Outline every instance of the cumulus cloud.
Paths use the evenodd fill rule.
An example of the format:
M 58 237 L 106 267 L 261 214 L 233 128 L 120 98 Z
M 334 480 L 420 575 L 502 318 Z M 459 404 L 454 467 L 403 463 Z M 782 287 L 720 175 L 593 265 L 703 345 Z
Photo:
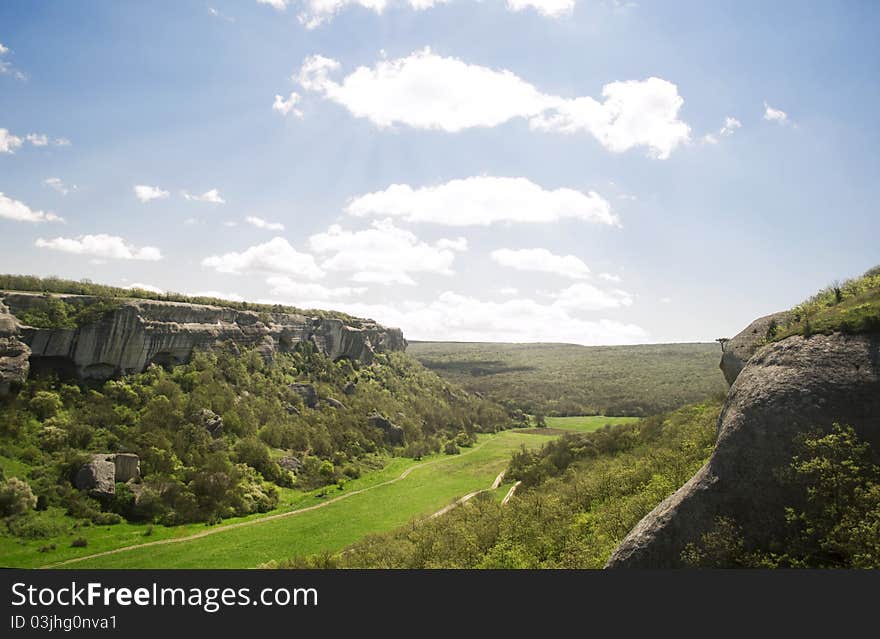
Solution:
M 509 10 L 517 12 L 532 9 L 543 16 L 556 18 L 571 15 L 575 5 L 575 0 L 507 0 L 506 5 Z
M 582 312 L 595 311 L 619 308 L 632 305 L 633 301 L 632 296 L 628 293 L 619 289 L 611 290 L 604 290 L 587 283 L 576 283 L 555 294 L 555 306 L 571 312 Z
M 49 145 L 49 138 L 44 134 L 31 133 L 26 135 L 26 140 L 32 144 L 32 145 L 40 147 Z
M 515 270 L 548 273 L 554 274 L 573 279 L 584 279 L 590 276 L 590 268 L 578 257 L 571 255 L 559 256 L 543 248 L 521 249 L 505 249 L 492 250 L 491 255 L 492 260 L 501 265 Z
M 346 299 L 365 294 L 367 287 L 327 287 L 313 282 L 307 283 L 297 281 L 285 276 L 272 276 L 267 279 L 267 283 L 271 288 L 271 294 L 290 300 L 293 305 L 301 304 L 301 300 L 329 300 Z
M 648 335 L 639 325 L 606 319 L 588 320 L 577 317 L 557 303 L 540 303 L 530 299 L 509 299 L 497 302 L 484 300 L 448 291 L 429 302 L 406 302 L 392 306 L 378 304 L 352 303 L 316 300 L 305 305 L 309 307 L 341 310 L 362 317 L 371 317 L 385 325 L 401 327 L 409 339 L 422 340 L 528 342 L 562 342 L 586 344 L 627 344 L 647 341 Z
M 0 75 L 10 74 L 19 80 L 25 80 L 26 78 L 25 74 L 15 68 L 9 60 L 0 59 L 0 71 Z M 0 44 L 0 58 L 9 53 L 10 49 L 1 43 Z
M 295 108 L 296 104 L 300 102 L 301 98 L 296 92 L 291 92 L 287 99 L 285 100 L 282 95 L 276 94 L 272 107 L 274 111 L 278 112 L 283 115 L 293 114 L 296 118 L 302 118 L 304 114 L 301 110 Z
M 253 216 L 247 216 L 244 221 L 258 228 L 266 230 L 283 231 L 284 229 L 284 225 L 280 223 L 272 222 L 267 221 L 259 217 Z
M 771 107 L 765 100 L 764 104 L 765 110 L 763 117 L 764 120 L 785 124 L 789 122 L 787 112 Z
M 64 222 L 62 218 L 53 213 L 34 210 L 22 202 L 11 198 L 0 192 L 0 218 L 16 221 L 22 221 L 35 223 L 50 222 Z
M 124 288 L 133 289 L 137 289 L 157 294 L 163 294 L 166 292 L 160 288 L 153 285 L 142 283 L 132 283 Z
M 216 298 L 236 302 L 241 302 L 246 301 L 244 297 L 235 293 L 229 293 L 210 290 L 205 291 L 199 291 L 191 294 L 195 297 Z
M 22 145 L 23 141 L 20 137 L 13 135 L 8 129 L 0 128 L 0 153 L 13 153 Z
M 347 204 L 346 211 L 353 216 L 388 216 L 399 217 L 412 222 L 428 222 L 453 226 L 485 226 L 498 222 L 551 222 L 566 218 L 571 218 L 611 225 L 619 225 L 617 217 L 612 214 L 610 204 L 593 190 L 586 193 L 567 188 L 547 190 L 525 178 L 476 176 L 463 179 L 455 179 L 440 185 L 414 188 L 406 184 L 394 184 L 385 189 L 356 197 Z
M 164 199 L 169 197 L 169 192 L 164 190 L 157 186 L 141 185 L 136 185 L 132 188 L 136 197 L 140 202 L 145 203 L 157 199 Z
M 418 273 L 452 274 L 451 266 L 455 258 L 454 250 L 430 245 L 418 239 L 412 232 L 396 227 L 390 219 L 373 221 L 371 228 L 359 231 L 348 231 L 337 225 L 331 226 L 328 231 L 311 236 L 309 243 L 314 252 L 329 256 L 321 262 L 321 267 L 330 271 L 352 272 L 352 281 L 388 284 L 416 284 L 409 274 Z
M 464 237 L 457 237 L 459 238 L 451 239 L 446 238 L 438 240 L 434 244 L 434 246 L 440 249 L 448 249 L 459 252 L 467 251 L 468 247 L 468 240 Z
M 738 129 L 742 127 L 742 123 L 738 119 L 731 116 L 727 116 L 722 126 L 719 130 L 717 134 L 708 134 L 702 137 L 703 143 L 712 144 L 718 144 L 719 140 L 718 136 L 725 137 L 732 136 Z
M 279 11 L 284 11 L 291 0 L 257 0 L 257 4 L 263 4 L 268 5 Z
M 659 78 L 614 82 L 603 86 L 601 102 L 591 97 L 565 98 L 544 93 L 511 72 L 470 64 L 456 58 L 439 56 L 426 48 L 399 59 L 379 61 L 373 68 L 360 67 L 339 82 L 330 78 L 341 67 L 337 61 L 318 55 L 305 60 L 296 78 L 306 90 L 318 93 L 349 110 L 354 116 L 368 119 L 381 128 L 401 124 L 416 128 L 455 132 L 474 127 L 493 127 L 518 118 L 526 118 L 533 129 L 566 134 L 585 132 L 591 134 L 609 151 L 622 152 L 635 147 L 646 147 L 653 157 L 666 159 L 676 147 L 690 140 L 690 127 L 677 117 L 683 102 L 675 84 Z
M 317 265 L 313 256 L 296 250 L 283 237 L 276 237 L 268 242 L 250 247 L 241 252 L 232 252 L 208 257 L 202 260 L 202 265 L 213 269 L 221 273 L 241 274 L 252 273 L 275 274 L 285 274 L 312 279 L 322 278 L 324 273 Z
M 55 139 L 55 145 L 64 147 L 69 146 L 71 145 L 71 141 L 68 138 L 62 137 Z
M 603 280 L 615 283 L 618 283 L 622 281 L 622 278 L 618 275 L 613 274 L 609 273 L 601 273 L 597 276 Z
M 51 177 L 44 180 L 44 184 L 50 188 L 63 195 L 67 195 L 72 191 L 78 190 L 76 185 L 66 185 L 59 177 Z
M 106 234 L 98 234 L 94 235 L 81 235 L 75 238 L 57 237 L 48 241 L 38 237 L 34 246 L 80 255 L 86 255 L 101 258 L 132 260 L 157 261 L 163 258 L 158 248 L 152 247 L 137 247 L 120 237 Z
M 185 199 L 191 201 L 196 201 L 215 204 L 225 204 L 225 201 L 220 194 L 217 188 L 206 191 L 200 195 L 193 195 L 186 191 L 182 191 L 182 194 Z

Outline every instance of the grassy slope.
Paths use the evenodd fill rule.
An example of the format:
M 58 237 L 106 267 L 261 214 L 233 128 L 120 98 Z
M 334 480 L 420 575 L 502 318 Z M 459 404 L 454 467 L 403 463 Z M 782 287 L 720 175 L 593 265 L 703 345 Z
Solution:
M 190 541 L 131 550 L 66 565 L 72 568 L 237 568 L 253 567 L 270 560 L 300 554 L 339 550 L 368 534 L 392 529 L 434 512 L 463 494 L 488 487 L 499 472 L 505 468 L 511 454 L 523 444 L 537 446 L 550 438 L 523 435 L 508 430 L 497 435 L 482 435 L 475 449 L 464 449 L 462 455 L 433 457 L 434 462 L 414 469 L 404 480 L 375 488 L 324 507 L 297 515 L 222 532 Z M 58 562 L 67 557 L 88 555 L 108 549 L 113 540 L 148 542 L 157 540 L 156 536 L 142 537 L 144 527 L 120 526 L 81 529 L 82 535 L 89 540 L 89 547 L 80 549 L 64 548 L 52 553 L 37 553 L 34 549 L 16 554 L 2 553 L 17 566 L 35 566 Z M 344 493 L 395 478 L 406 467 L 421 463 L 399 459 L 386 468 L 347 486 Z M 176 537 L 203 531 L 207 527 L 195 525 L 173 529 Z M 310 493 L 297 504 L 301 508 L 321 502 Z M 139 537 L 119 535 L 123 528 L 140 528 Z M 328 498 L 341 494 L 331 490 Z
M 680 344 L 589 347 L 566 344 L 511 344 L 432 342 L 412 342 L 407 351 L 436 373 L 472 391 L 478 391 L 503 404 L 532 413 L 539 411 L 551 415 L 646 415 L 673 409 L 727 389 L 718 367 L 720 353 L 717 344 Z

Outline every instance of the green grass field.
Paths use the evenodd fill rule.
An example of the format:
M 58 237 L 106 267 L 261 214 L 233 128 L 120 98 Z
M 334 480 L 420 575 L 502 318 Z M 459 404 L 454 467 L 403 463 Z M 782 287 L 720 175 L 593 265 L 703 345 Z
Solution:
M 429 369 L 472 392 L 476 391 L 510 408 L 519 408 L 528 413 L 542 412 L 546 415 L 612 415 L 643 416 L 671 410 L 726 391 L 727 387 L 718 366 L 721 352 L 716 343 L 668 344 L 621 346 L 584 346 L 568 344 L 522 344 L 431 342 L 411 342 L 407 351 Z
M 546 417 L 546 423 L 548 428 L 579 432 L 592 432 L 601 428 L 607 425 L 615 425 L 631 423 L 639 418 L 627 417 L 585 416 L 570 416 L 568 417 Z
M 522 445 L 537 446 L 551 438 L 506 431 L 496 435 L 481 435 L 475 448 L 465 449 L 458 456 L 435 456 L 418 462 L 397 457 L 385 468 L 348 484 L 344 491 L 330 490 L 325 498 L 316 498 L 316 493 L 285 495 L 287 511 L 313 506 L 343 495 L 363 491 L 322 507 L 283 518 L 269 519 L 264 515 L 225 521 L 223 526 L 249 520 L 267 520 L 250 525 L 226 529 L 195 525 L 166 528 L 155 525 L 152 536 L 144 537 L 146 526 L 124 525 L 80 528 L 75 534 L 89 540 L 86 548 L 69 548 L 69 538 L 53 552 L 41 553 L 37 549 L 51 540 L 21 543 L 9 538 L 0 539 L 0 553 L 6 566 L 35 567 L 53 565 L 69 559 L 90 555 L 125 546 L 162 541 L 166 543 L 141 547 L 67 564 L 62 567 L 86 568 L 249 568 L 271 560 L 296 555 L 340 550 L 368 534 L 390 530 L 435 512 L 464 494 L 489 487 L 497 474 L 507 466 L 511 453 Z M 211 534 L 193 540 L 170 543 L 166 540 L 206 532 Z M 408 468 L 414 468 L 405 479 L 386 484 Z M 510 487 L 502 486 L 498 491 L 505 491 Z M 280 509 L 267 515 L 279 515 Z

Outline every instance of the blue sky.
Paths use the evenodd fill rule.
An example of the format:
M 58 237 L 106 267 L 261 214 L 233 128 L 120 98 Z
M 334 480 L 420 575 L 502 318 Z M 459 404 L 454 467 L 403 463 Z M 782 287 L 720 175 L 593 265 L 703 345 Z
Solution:
M 344 310 L 402 327 L 409 338 L 600 343 L 691 341 L 733 335 L 754 317 L 791 306 L 833 280 L 856 275 L 879 262 L 878 251 L 880 45 L 876 37 L 880 6 L 872 2 L 619 2 L 596 0 L 452 0 L 442 3 L 251 0 L 195 2 L 40 2 L 5 0 L 0 12 L 0 271 L 90 279 L 98 282 Z

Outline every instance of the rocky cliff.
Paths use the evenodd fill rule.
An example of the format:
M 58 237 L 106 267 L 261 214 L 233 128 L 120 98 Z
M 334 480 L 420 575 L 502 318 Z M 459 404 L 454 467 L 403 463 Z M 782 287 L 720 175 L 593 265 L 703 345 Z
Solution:
M 30 349 L 21 339 L 21 328 L 19 323 L 4 304 L 0 301 L 0 398 L 6 396 L 14 386 L 21 384 L 26 380 L 29 370 L 29 357 L 31 353 Z
M 762 317 L 754 321 L 742 331 L 730 340 L 721 340 L 722 352 L 720 367 L 729 386 L 732 386 L 737 377 L 753 354 L 759 350 L 764 344 L 772 327 L 782 325 L 788 319 L 790 312 L 784 311 Z
M 165 365 L 187 362 L 196 348 L 207 348 L 227 341 L 244 347 L 257 346 L 264 357 L 271 358 L 275 352 L 289 352 L 298 344 L 309 342 L 332 359 L 347 358 L 369 363 L 376 352 L 403 351 L 407 344 L 399 329 L 386 328 L 371 321 L 358 321 L 356 327 L 338 319 L 283 313 L 261 313 L 223 307 L 138 299 L 125 299 L 98 319 L 75 328 L 40 328 L 19 324 L 13 316 L 24 316 L 46 303 L 42 294 L 0 291 L 0 385 L 7 369 L 17 371 L 8 375 L 15 378 L 21 377 L 21 367 L 9 366 L 7 362 L 22 359 L 11 339 L 30 349 L 29 360 L 33 369 L 49 368 L 84 379 L 107 379 L 117 375 L 141 371 L 153 363 Z M 96 298 L 72 295 L 56 295 L 71 305 L 86 305 L 96 303 Z M 28 356 L 24 356 L 24 376 L 26 376 Z M 7 307 L 11 315 L 2 313 Z M 21 339 L 13 337 L 17 330 Z
M 735 378 L 719 418 L 717 446 L 708 463 L 680 489 L 656 507 L 628 535 L 614 553 L 606 566 L 645 568 L 681 566 L 681 551 L 711 529 L 719 516 L 731 517 L 743 528 L 747 543 L 764 544 L 782 531 L 785 505 L 796 504 L 802 492 L 779 481 L 778 470 L 789 464 L 795 450 L 795 437 L 814 429 L 828 430 L 834 422 L 852 426 L 876 451 L 880 451 L 880 334 L 845 335 L 837 333 L 829 335 L 795 336 L 762 347 L 750 358 Z

